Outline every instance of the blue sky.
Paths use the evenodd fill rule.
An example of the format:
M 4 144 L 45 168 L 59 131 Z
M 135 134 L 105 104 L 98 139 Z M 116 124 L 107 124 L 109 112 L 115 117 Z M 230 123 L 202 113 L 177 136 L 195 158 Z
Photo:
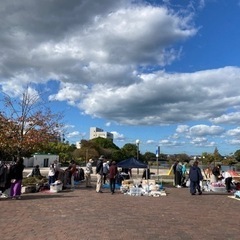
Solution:
M 89 127 L 98 127 L 114 134 L 114 143 L 120 147 L 127 143 L 134 143 L 139 138 L 141 152 L 149 151 L 155 152 L 156 146 L 160 146 L 161 152 L 166 154 L 183 153 L 194 155 L 205 152 L 212 153 L 216 146 L 222 155 L 228 155 L 240 149 L 240 85 L 240 0 L 167 0 L 157 1 L 103 0 L 99 1 L 91 0 L 73 1 L 55 0 L 20 0 L 0 1 L 0 82 L 1 94 L 6 93 L 14 98 L 20 97 L 26 86 L 30 84 L 32 92 L 43 90 L 53 112 L 63 111 L 65 115 L 64 122 L 66 126 L 64 130 L 66 139 L 73 144 L 82 139 L 89 139 Z

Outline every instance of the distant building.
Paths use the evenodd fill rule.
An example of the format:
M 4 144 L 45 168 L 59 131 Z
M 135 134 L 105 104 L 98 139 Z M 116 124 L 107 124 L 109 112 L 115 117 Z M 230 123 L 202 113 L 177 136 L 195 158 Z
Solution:
M 24 158 L 24 165 L 27 167 L 32 167 L 38 165 L 40 166 L 38 167 L 49 167 L 55 160 L 59 161 L 59 155 L 51 154 L 35 153 L 32 157 L 28 158 Z
M 77 149 L 81 149 L 81 142 L 79 141 L 77 142 L 76 143 L 76 147 Z
M 103 131 L 104 130 L 96 127 L 91 127 L 90 130 L 90 140 L 96 138 L 100 137 L 102 138 L 111 139 L 113 142 L 113 134 L 109 132 Z

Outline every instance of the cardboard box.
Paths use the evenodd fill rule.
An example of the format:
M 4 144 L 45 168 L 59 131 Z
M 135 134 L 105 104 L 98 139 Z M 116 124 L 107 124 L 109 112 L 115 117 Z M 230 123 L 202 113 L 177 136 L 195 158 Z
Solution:
M 127 180 L 123 180 L 122 182 L 122 186 L 123 185 L 133 184 L 133 180 L 129 180 L 131 179 Z
M 142 180 L 142 184 L 144 185 L 148 185 L 146 184 L 151 185 L 155 185 L 156 183 L 157 182 L 153 179 L 145 180 L 146 179 Z

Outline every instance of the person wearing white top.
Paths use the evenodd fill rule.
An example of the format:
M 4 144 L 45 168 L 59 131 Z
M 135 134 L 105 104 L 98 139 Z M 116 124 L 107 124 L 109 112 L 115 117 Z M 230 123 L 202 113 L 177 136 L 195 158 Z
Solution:
M 103 163 L 103 184 L 107 183 L 106 182 L 107 176 L 109 172 L 109 161 L 106 161 L 106 159 Z
M 51 164 L 49 169 L 48 176 L 48 181 L 49 185 L 50 185 L 55 182 L 55 171 L 54 164 L 55 163 Z
M 231 190 L 232 178 L 231 174 L 227 171 L 226 171 L 222 173 L 222 177 L 223 176 L 226 187 L 226 189 L 229 193 Z
M 91 174 L 93 173 L 92 166 L 93 160 L 91 159 L 89 159 L 88 163 L 86 165 L 85 173 L 86 183 L 86 187 L 92 187 L 91 182 Z

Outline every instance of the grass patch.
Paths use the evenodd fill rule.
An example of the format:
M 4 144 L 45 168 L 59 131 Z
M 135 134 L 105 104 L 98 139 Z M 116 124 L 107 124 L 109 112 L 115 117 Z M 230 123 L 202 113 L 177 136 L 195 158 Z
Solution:
M 24 178 L 22 181 L 22 185 L 25 186 L 31 185 L 42 184 L 48 182 L 48 179 L 45 177 L 26 177 L 28 178 Z

